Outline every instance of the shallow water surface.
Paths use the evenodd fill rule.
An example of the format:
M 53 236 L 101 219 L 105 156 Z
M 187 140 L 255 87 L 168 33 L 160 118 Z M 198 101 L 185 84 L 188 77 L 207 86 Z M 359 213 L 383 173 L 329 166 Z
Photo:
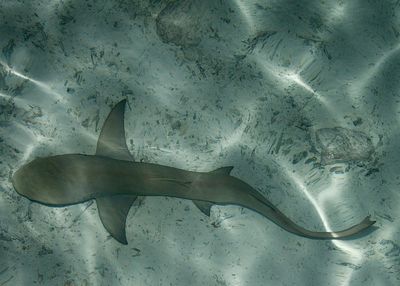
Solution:
M 81 1 L 0 0 L 0 285 L 322 285 L 400 285 L 400 201 L 399 190 L 400 50 L 400 6 L 398 1 L 291 1 L 134 0 Z M 189 201 L 163 197 L 139 198 L 130 210 L 127 221 L 128 246 L 121 245 L 106 232 L 99 219 L 96 203 L 92 201 L 67 207 L 53 208 L 34 203 L 18 195 L 11 184 L 11 176 L 19 167 L 35 158 L 68 153 L 94 154 L 101 127 L 111 107 L 125 97 L 128 101 L 125 116 L 127 146 L 137 161 L 156 163 L 194 171 L 210 171 L 223 166 L 235 166 L 231 174 L 252 185 L 299 225 L 314 230 L 340 230 L 359 222 L 369 213 L 376 222 L 376 230 L 355 239 L 328 241 L 307 239 L 287 232 L 256 213 L 238 206 L 213 206 L 210 217 L 205 216 Z

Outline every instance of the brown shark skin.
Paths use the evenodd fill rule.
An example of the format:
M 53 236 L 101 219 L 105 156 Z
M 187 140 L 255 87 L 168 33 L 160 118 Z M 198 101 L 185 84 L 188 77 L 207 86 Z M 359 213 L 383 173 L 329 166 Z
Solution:
M 106 157 L 71 154 L 36 159 L 24 166 L 15 173 L 12 179 L 15 188 L 18 193 L 33 201 L 50 206 L 65 206 L 84 202 L 98 197 L 122 195 L 155 196 L 165 196 L 186 199 L 206 201 L 220 205 L 239 205 L 257 212 L 271 220 L 281 227 L 292 233 L 311 238 L 344 238 L 355 234 L 375 223 L 367 218 L 359 224 L 341 232 L 315 232 L 304 229 L 297 225 L 284 215 L 268 201 L 259 194 L 250 186 L 241 180 L 229 175 L 210 172 L 206 173 L 187 171 L 171 167 L 147 163 L 141 163 L 112 159 Z
M 367 217 L 361 222 L 345 230 L 334 232 L 315 232 L 300 227 L 278 210 L 275 206 L 248 184 L 237 178 L 229 175 L 230 168 L 223 168 L 208 172 L 194 172 L 156 164 L 128 161 L 97 155 L 67 154 L 36 159 L 23 166 L 14 173 L 12 179 L 13 186 L 18 193 L 32 201 L 51 206 L 63 206 L 81 203 L 95 198 L 110 198 L 123 195 L 138 196 L 163 196 L 209 202 L 218 205 L 238 205 L 252 210 L 262 215 L 284 229 L 299 236 L 316 239 L 337 239 L 350 237 L 361 232 L 375 223 Z M 125 229 L 122 234 L 113 235 L 120 242 L 126 244 Z M 119 102 L 122 114 L 124 109 Z M 120 236 L 119 240 L 116 236 Z

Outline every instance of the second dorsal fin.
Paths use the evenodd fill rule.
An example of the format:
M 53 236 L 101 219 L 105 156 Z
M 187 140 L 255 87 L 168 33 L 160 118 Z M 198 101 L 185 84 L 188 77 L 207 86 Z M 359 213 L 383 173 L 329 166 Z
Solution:
M 126 102 L 126 98 L 115 105 L 109 114 L 103 125 L 97 144 L 96 155 L 104 156 L 116 159 L 123 160 L 132 160 L 134 159 L 128 150 L 126 143 L 124 124 L 124 114 Z
M 225 166 L 227 167 L 222 167 L 214 170 L 209 173 L 222 174 L 229 175 L 233 168 L 233 166 Z

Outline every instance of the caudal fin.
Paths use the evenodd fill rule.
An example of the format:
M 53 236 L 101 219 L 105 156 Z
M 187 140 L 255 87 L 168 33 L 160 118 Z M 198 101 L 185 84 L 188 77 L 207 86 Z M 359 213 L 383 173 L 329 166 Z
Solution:
M 298 234 L 309 238 L 322 239 L 338 239 L 349 238 L 364 231 L 374 224 L 377 221 L 374 221 L 370 220 L 370 216 L 365 217 L 360 223 L 354 225 L 347 229 L 339 231 L 327 232 L 315 232 L 307 230 L 297 226 L 299 229 L 297 232 Z
M 361 221 L 361 222 L 346 229 L 338 231 L 326 232 L 321 232 L 311 231 L 304 228 L 300 226 L 295 223 L 281 212 L 270 202 L 260 194 L 256 194 L 253 192 L 248 197 L 249 201 L 239 204 L 245 207 L 249 208 L 259 213 L 269 219 L 282 228 L 288 231 L 297 235 L 309 238 L 316 239 L 338 239 L 349 238 L 358 234 L 367 229 L 375 223 L 375 221 L 371 220 L 369 215 Z

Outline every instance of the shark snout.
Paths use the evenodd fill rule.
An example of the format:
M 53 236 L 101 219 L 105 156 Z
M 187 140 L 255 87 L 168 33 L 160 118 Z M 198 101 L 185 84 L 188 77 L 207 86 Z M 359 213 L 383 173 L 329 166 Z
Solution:
M 24 172 L 23 168 L 21 168 L 14 172 L 14 173 L 12 176 L 11 181 L 14 187 L 15 191 L 21 195 L 25 195 L 23 191 L 24 191 L 24 189 L 22 185 L 24 176 Z

